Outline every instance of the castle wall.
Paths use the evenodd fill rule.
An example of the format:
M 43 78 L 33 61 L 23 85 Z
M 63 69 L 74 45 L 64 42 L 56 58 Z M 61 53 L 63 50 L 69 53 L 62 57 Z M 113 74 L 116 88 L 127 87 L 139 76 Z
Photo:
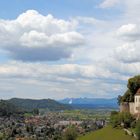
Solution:
M 125 102 L 124 102 L 120 104 L 120 112 L 130 112 L 129 103 Z
M 129 105 L 130 114 L 135 114 L 135 103 L 134 102 L 130 102 Z

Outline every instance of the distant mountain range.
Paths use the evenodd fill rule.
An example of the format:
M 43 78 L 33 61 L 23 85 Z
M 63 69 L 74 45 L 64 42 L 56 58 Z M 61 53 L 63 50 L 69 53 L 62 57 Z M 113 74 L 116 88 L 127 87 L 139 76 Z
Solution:
M 108 99 L 102 98 L 65 98 L 67 99 L 59 100 L 59 102 L 64 104 L 68 104 L 75 108 L 118 108 L 117 99 L 117 98 Z
M 34 100 L 36 99 L 25 99 L 17 98 L 13 98 L 9 100 L 8 101 L 8 102 L 18 107 L 28 110 L 32 110 L 36 108 L 41 109 L 47 109 L 52 111 L 63 110 L 68 110 L 73 108 L 69 105 L 60 103 L 54 100 L 50 99 Z
M 27 111 L 32 111 L 37 108 L 40 109 L 46 109 L 52 111 L 70 110 L 73 109 L 88 109 L 105 108 L 118 108 L 117 102 L 117 98 L 110 99 L 88 98 L 68 98 L 61 100 L 57 101 L 50 99 L 44 99 L 40 100 L 30 99 L 13 98 L 11 98 L 13 99 L 5 100 L 0 100 L 0 116 L 4 116 L 4 115 L 8 116 L 12 114 L 17 114 L 21 113 L 21 114 Z

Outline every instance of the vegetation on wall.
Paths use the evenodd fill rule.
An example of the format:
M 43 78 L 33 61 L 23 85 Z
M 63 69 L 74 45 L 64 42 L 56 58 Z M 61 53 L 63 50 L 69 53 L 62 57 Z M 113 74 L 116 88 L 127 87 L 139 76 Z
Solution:
M 132 126 L 132 122 L 134 125 L 135 119 L 130 113 L 126 112 L 121 113 L 119 112 L 114 111 L 112 112 L 111 113 L 110 121 L 113 128 L 118 127 L 128 128 Z
M 129 79 L 128 81 L 127 88 L 128 88 L 126 92 L 125 92 L 123 96 L 120 96 L 119 94 L 118 99 L 118 104 L 122 103 L 123 102 L 134 102 L 134 96 L 139 88 L 140 88 L 140 75 L 136 75 L 138 76 L 135 76 Z

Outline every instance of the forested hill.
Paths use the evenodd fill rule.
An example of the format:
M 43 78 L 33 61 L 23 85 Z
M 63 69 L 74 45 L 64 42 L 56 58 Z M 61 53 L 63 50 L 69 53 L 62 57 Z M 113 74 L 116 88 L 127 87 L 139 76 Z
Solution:
M 71 109 L 73 108 L 69 105 L 65 105 L 61 103 L 58 103 L 57 101 L 50 99 L 43 99 L 41 100 L 27 99 L 13 98 L 9 100 L 8 99 L 9 103 L 10 103 L 21 108 L 27 109 L 30 110 L 37 108 L 40 109 L 48 109 L 53 111 L 62 110 Z
M 24 110 L 16 106 L 11 103 L 9 103 L 9 102 L 4 100 L 0 100 L 0 117 L 3 116 L 7 116 L 8 117 L 12 115 L 16 115 L 19 114 L 17 115 L 24 113 Z

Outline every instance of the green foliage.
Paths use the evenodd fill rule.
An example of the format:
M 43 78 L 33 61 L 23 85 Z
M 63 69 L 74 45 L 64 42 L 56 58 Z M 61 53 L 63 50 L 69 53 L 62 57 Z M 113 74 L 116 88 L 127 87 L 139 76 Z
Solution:
M 134 94 L 135 94 L 138 89 L 139 87 L 140 89 L 140 75 L 138 75 L 134 77 L 129 79 L 128 82 L 127 88 L 128 87 L 134 96 Z
M 135 120 L 131 122 L 131 128 L 135 128 L 136 126 L 136 120 Z
M 23 113 L 24 111 L 11 103 L 7 102 L 9 101 L 0 100 L 0 116 L 5 116 L 9 117 L 9 116 Z
M 137 121 L 135 131 L 138 138 L 138 140 L 140 140 L 140 121 Z
M 110 121 L 111 124 L 113 128 L 118 127 L 116 126 L 120 125 L 119 114 L 118 112 L 113 112 L 115 111 L 111 112 Z
M 124 124 L 124 128 L 127 128 L 131 126 L 131 122 L 135 120 L 134 119 L 131 114 L 127 112 L 122 112 L 124 113 L 119 113 L 119 116 L 120 122 Z
M 76 140 L 78 136 L 78 134 L 77 129 L 73 126 L 69 127 L 65 132 L 63 138 L 63 140 Z
M 120 126 L 124 126 L 122 127 L 127 128 L 131 126 L 131 124 L 134 120 L 133 116 L 129 113 L 128 112 L 118 113 L 114 113 L 116 112 L 112 113 L 111 114 L 110 121 L 113 128 Z
M 128 89 L 127 90 L 124 94 L 123 96 L 118 96 L 118 104 L 120 105 L 121 102 L 134 102 L 134 96 L 139 88 L 140 88 L 140 75 L 133 77 L 128 80 L 128 84 L 127 85 Z
M 116 115 L 118 115 L 118 112 L 116 111 L 111 111 L 111 116 Z
M 4 136 L 3 133 L 0 132 L 0 140 L 3 140 Z
M 118 99 L 118 103 L 120 106 L 120 103 L 125 102 L 133 102 L 134 100 L 134 96 L 129 89 L 123 94 L 125 95 L 121 96 L 119 94 Z
M 35 115 L 39 115 L 39 109 L 35 108 L 34 110 L 33 108 L 33 114 Z
M 122 103 L 122 96 L 120 94 L 117 99 L 118 106 L 119 105 Z

